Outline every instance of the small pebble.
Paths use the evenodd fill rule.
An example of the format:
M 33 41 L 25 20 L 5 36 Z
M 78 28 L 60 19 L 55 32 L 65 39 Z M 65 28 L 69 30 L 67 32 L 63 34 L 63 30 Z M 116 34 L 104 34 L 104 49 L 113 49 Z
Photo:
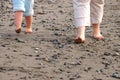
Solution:
M 120 79 L 120 75 L 116 72 L 117 73 L 113 73 L 112 76 L 114 78 Z

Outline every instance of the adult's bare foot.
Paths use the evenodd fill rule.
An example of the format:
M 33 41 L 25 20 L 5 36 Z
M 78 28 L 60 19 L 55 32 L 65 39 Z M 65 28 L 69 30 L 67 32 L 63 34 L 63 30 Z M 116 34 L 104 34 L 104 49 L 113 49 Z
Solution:
M 93 24 L 93 35 L 95 39 L 99 40 L 103 40 L 104 38 L 104 37 L 101 33 L 100 28 L 100 24 Z
M 104 40 L 104 36 L 100 35 L 102 34 L 97 35 L 99 34 L 95 35 L 94 34 L 94 39 L 99 40 Z
M 79 26 L 81 27 L 78 27 L 77 37 L 75 39 L 75 43 L 84 43 L 85 41 L 85 27 L 83 26 Z
M 75 43 L 79 44 L 80 43 L 84 43 L 85 42 L 85 38 L 83 41 L 83 39 L 79 37 L 75 39 Z

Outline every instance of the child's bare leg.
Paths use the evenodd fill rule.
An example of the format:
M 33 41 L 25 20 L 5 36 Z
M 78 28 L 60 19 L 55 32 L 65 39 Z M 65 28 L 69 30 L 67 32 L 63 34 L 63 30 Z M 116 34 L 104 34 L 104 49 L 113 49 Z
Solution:
M 15 14 L 15 22 L 16 28 L 16 32 L 19 33 L 21 32 L 21 26 L 22 22 L 23 12 L 21 11 L 16 11 Z
M 25 17 L 26 21 L 26 27 L 27 25 L 26 33 L 32 33 L 32 26 L 33 16 L 27 16 Z
M 99 40 L 104 39 L 104 38 L 101 33 L 100 28 L 100 24 L 93 24 L 93 34 L 94 38 Z

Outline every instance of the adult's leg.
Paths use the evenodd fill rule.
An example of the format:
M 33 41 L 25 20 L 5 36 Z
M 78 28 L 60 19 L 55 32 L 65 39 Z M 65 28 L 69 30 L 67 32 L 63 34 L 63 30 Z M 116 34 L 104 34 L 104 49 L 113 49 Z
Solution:
M 104 4 L 104 0 L 91 0 L 91 18 L 93 26 L 93 34 L 94 38 L 98 39 L 99 40 L 104 39 L 104 38 L 101 33 L 100 28 L 100 23 L 102 22 L 103 14 Z
M 90 0 L 73 0 L 74 10 L 75 23 L 78 31 L 77 30 L 77 35 L 76 39 L 80 38 L 82 42 L 83 41 L 85 40 L 85 26 L 90 26 Z

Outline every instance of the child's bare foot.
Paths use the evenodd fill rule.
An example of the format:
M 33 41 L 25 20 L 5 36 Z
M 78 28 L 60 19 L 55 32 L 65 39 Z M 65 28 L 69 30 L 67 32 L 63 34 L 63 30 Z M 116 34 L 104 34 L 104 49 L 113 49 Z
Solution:
M 32 33 L 32 26 L 33 16 L 27 16 L 25 17 L 26 19 L 26 24 L 27 28 L 25 32 L 26 34 L 29 33 L 29 34 Z
M 17 33 L 20 33 L 21 32 L 21 28 L 19 28 L 15 29 L 16 34 Z
M 31 29 L 26 29 L 25 34 L 29 33 L 30 35 L 32 33 L 32 29 L 30 28 Z

